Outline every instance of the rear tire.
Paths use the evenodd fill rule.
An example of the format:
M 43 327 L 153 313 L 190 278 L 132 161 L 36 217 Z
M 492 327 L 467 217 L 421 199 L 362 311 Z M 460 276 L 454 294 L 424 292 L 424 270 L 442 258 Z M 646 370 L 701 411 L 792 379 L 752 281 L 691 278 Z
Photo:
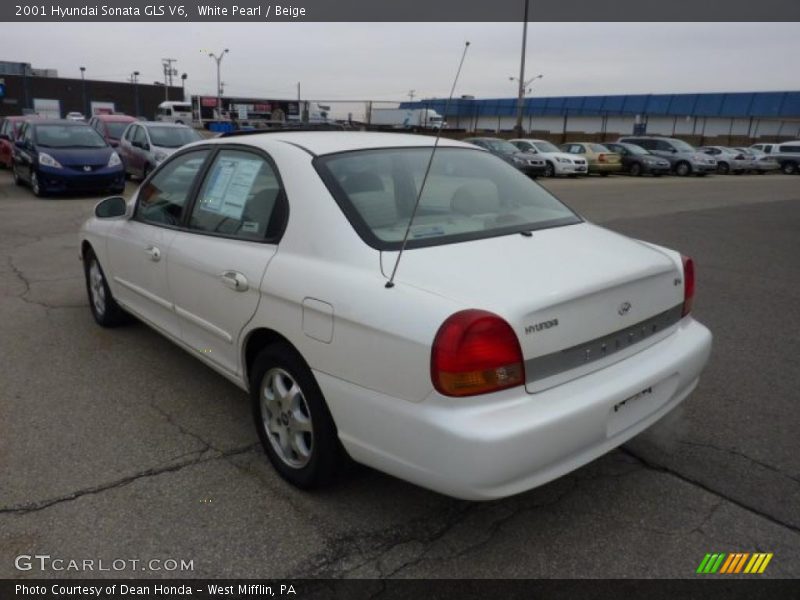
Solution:
M 634 176 L 638 176 L 637 177 L 642 175 L 642 168 L 640 164 L 638 163 L 633 163 L 630 168 L 630 175 Z
M 601 177 L 608 177 L 609 173 L 607 172 L 601 172 L 599 173 Z
M 789 175 L 796 174 L 798 171 L 798 166 L 796 162 L 792 161 L 786 161 L 781 165 L 781 169 L 783 173 Z
M 93 251 L 89 249 L 84 256 L 84 265 L 85 277 L 90 309 L 95 320 L 100 326 L 108 328 L 116 327 L 130 321 L 130 317 L 115 301 L 109 287 L 104 273 Z
M 253 417 L 259 438 L 270 461 L 281 477 L 296 487 L 310 489 L 329 485 L 340 471 L 345 453 L 340 444 L 336 428 L 321 391 L 310 369 L 292 347 L 283 342 L 266 346 L 257 356 L 253 364 L 250 382 Z
M 728 163 L 724 162 L 720 162 L 719 164 L 718 162 L 717 170 L 719 174 L 723 174 L 725 175 L 730 173 L 730 167 Z

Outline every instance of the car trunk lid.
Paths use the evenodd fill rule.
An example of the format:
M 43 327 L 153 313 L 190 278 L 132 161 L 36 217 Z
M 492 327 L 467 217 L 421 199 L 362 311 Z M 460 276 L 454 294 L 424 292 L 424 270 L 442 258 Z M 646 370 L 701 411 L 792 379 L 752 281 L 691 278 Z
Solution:
M 518 336 L 525 362 L 528 391 L 535 392 L 609 365 L 649 346 L 670 333 L 679 319 L 683 297 L 682 275 L 677 262 L 664 251 L 587 223 L 532 232 L 532 237 L 515 234 L 468 242 L 408 250 L 401 260 L 396 279 L 398 284 L 408 284 L 455 300 L 465 307 L 492 311 L 507 320 Z M 391 273 L 397 252 L 383 252 L 381 258 L 383 274 Z

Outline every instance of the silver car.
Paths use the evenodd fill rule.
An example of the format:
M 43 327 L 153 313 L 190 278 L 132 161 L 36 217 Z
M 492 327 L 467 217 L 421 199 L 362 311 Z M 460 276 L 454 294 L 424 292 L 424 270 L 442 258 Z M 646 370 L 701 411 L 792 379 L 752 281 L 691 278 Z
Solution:
M 742 152 L 735 149 L 722 146 L 702 146 L 697 150 L 715 158 L 717 162 L 717 171 L 721 174 L 741 174 L 746 172 L 752 168 L 752 161 Z
M 781 171 L 786 174 L 795 174 L 800 173 L 800 141 L 788 141 L 790 142 L 771 143 L 765 144 L 761 143 L 752 145 L 751 149 L 761 150 L 773 157 L 779 163 Z
M 760 150 L 753 148 L 735 147 L 732 149 L 742 152 L 750 162 L 750 171 L 757 174 L 763 174 L 780 169 L 780 164 L 771 156 Z
M 680 176 L 696 175 L 701 176 L 716 172 L 717 168 L 717 161 L 710 156 L 697 150 L 689 144 L 679 139 L 675 138 L 648 136 L 631 136 L 619 138 L 618 142 L 634 144 L 643 147 L 651 153 L 666 159 L 670 162 L 673 172 Z
M 130 123 L 125 130 L 120 140 L 117 151 L 122 159 L 127 175 L 146 178 L 154 168 L 183 145 L 203 139 L 201 135 L 193 129 L 185 125 L 161 122 L 139 122 Z

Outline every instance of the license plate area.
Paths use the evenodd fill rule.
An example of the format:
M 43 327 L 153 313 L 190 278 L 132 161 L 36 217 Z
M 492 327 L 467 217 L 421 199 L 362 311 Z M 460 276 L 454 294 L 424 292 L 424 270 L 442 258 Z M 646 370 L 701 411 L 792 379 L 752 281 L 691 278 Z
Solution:
M 673 395 L 677 385 L 677 374 L 666 379 L 642 389 L 634 394 L 623 398 L 613 403 L 609 410 L 607 425 L 607 436 L 611 437 L 638 423 L 660 409 Z

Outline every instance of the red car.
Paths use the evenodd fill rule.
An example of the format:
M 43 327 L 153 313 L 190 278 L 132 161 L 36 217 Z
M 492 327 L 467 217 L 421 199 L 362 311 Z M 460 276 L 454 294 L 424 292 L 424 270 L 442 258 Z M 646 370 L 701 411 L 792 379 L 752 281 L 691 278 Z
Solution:
M 0 122 L 0 167 L 10 169 L 12 162 L 12 152 L 14 144 L 23 123 L 33 117 L 29 116 L 12 116 L 3 118 Z
M 93 127 L 112 147 L 118 147 L 121 136 L 128 124 L 137 120 L 133 117 L 126 115 L 111 114 L 109 115 L 97 115 L 92 117 L 89 121 L 89 125 Z

